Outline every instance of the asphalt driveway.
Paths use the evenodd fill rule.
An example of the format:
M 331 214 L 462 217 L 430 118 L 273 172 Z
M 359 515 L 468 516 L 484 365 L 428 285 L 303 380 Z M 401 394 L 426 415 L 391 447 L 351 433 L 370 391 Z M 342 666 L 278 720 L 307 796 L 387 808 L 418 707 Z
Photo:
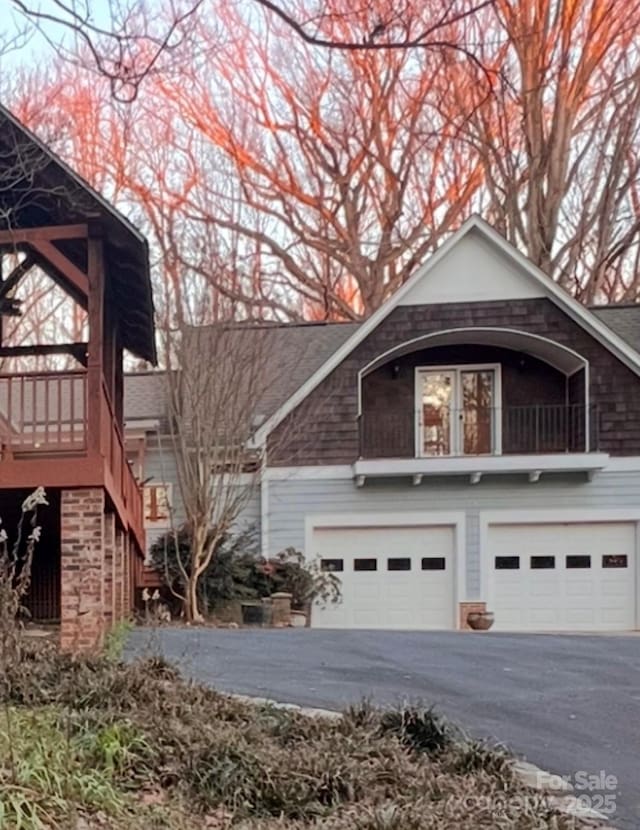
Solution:
M 640 828 L 640 636 L 595 636 L 476 634 L 361 631 L 169 629 L 139 630 L 132 635 L 128 653 L 161 653 L 180 664 L 187 674 L 218 689 L 317 707 L 340 708 L 366 697 L 381 705 L 421 701 L 433 705 L 473 734 L 497 740 L 541 767 L 570 777 L 586 796 L 614 793 L 617 809 L 612 825 L 622 828 Z M 617 784 L 609 780 L 605 786 L 588 776 L 616 776 Z

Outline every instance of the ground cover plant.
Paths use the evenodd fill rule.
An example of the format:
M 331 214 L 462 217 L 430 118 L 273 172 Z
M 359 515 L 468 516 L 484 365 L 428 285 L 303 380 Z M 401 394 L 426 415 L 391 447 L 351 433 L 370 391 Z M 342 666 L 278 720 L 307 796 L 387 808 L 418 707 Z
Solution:
M 58 653 L 51 644 L 25 645 L 21 661 L 9 665 L 5 679 L 0 722 L 0 827 L 25 830 L 116 828 L 195 828 L 255 830 L 390 830 L 503 828 L 568 830 L 579 825 L 555 812 L 542 796 L 526 792 L 512 776 L 507 756 L 476 742 L 465 741 L 433 712 L 415 706 L 384 714 L 364 704 L 348 711 L 342 719 L 309 718 L 298 713 L 241 702 L 181 679 L 176 670 L 157 657 L 127 665 L 105 657 L 75 659 Z

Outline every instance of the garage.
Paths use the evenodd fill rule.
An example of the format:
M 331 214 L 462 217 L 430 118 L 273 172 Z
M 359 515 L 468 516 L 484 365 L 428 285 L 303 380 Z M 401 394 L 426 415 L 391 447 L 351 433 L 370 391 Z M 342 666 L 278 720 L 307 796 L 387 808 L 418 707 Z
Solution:
M 314 527 L 311 538 L 313 556 L 319 558 L 322 569 L 335 573 L 341 581 L 342 600 L 339 604 L 317 605 L 313 608 L 312 625 L 319 628 L 403 629 L 407 630 L 450 629 L 455 625 L 454 574 L 455 527 L 446 525 L 397 526 Z
M 605 631 L 634 629 L 636 622 L 636 525 L 632 522 L 512 524 L 489 525 L 487 534 L 489 590 L 489 608 L 495 612 L 494 630 L 511 631 Z

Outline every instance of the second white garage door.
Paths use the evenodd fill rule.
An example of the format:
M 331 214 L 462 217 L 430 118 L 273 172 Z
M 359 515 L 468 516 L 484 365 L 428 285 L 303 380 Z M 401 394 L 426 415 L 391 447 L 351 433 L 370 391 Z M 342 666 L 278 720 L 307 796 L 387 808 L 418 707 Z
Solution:
M 635 625 L 636 578 L 635 573 L 635 523 L 511 524 L 490 526 L 488 532 L 490 595 L 490 607 L 495 613 L 495 630 L 583 630 L 592 631 L 633 629 Z
M 314 606 L 311 625 L 321 628 L 416 629 L 449 629 L 454 627 L 455 616 L 454 593 L 454 527 L 441 526 L 359 527 L 326 527 L 313 529 L 311 556 L 320 558 L 323 567 L 336 573 L 341 580 L 342 600 L 338 605 Z

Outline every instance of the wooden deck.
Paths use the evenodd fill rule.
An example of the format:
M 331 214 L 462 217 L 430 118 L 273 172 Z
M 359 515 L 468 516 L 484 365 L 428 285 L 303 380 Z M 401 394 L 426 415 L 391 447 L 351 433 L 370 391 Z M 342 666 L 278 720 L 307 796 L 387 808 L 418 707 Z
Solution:
M 98 401 L 89 399 L 89 371 L 0 375 L 0 488 L 18 488 L 42 486 L 52 488 L 104 487 L 123 526 L 132 533 L 140 549 L 144 551 L 143 503 L 141 490 L 127 461 L 123 436 L 103 378 Z M 98 426 L 97 440 L 90 440 L 93 436 L 89 424 L 92 411 Z

